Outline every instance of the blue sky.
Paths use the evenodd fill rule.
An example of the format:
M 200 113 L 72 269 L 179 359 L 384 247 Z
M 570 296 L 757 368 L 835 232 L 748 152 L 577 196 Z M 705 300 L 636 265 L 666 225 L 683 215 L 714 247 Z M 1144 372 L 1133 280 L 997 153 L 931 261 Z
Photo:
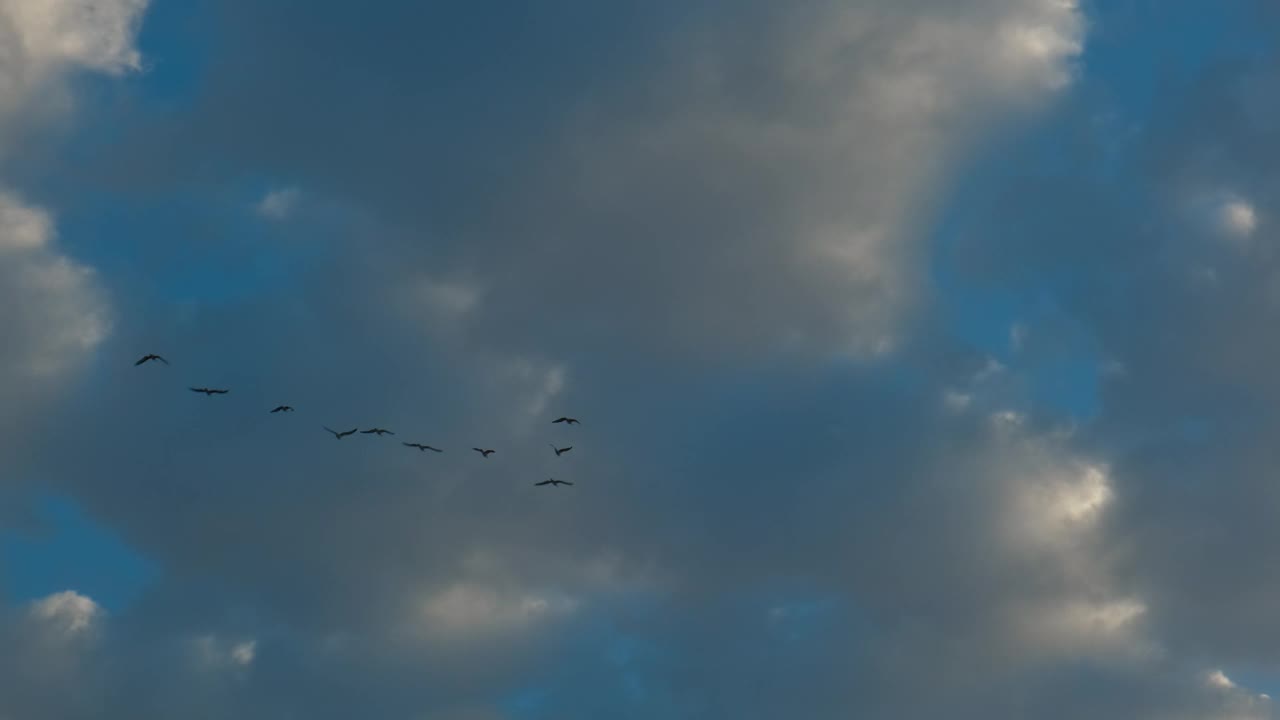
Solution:
M 0 0 L 0 635 L 0 717 L 616 718 L 1273 718 L 1280 671 L 1276 458 L 1280 215 L 1280 14 L 1268 3 L 1034 0 L 551 2 L 385 2 L 371 8 L 337 1 Z M 391 427 L 396 436 L 333 439 L 321 427 Z M 534 487 L 549 476 L 574 481 L 573 487 Z M 149 351 L 173 363 L 132 366 Z M 231 387 L 208 399 L 187 386 Z

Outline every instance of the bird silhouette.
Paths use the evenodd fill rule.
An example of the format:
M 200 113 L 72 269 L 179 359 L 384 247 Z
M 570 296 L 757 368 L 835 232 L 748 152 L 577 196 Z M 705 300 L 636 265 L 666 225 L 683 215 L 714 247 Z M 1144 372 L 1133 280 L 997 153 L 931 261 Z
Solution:
M 151 353 L 153 354 L 147 354 L 135 362 L 135 367 L 151 361 L 158 360 L 167 365 L 170 363 L 161 356 Z
M 573 449 L 573 446 L 569 446 L 564 448 L 557 448 L 554 444 L 550 444 L 554 451 L 557 457 Z
M 375 434 L 379 436 L 386 434 L 390 434 L 394 435 L 395 433 L 391 431 L 381 428 L 372 428 L 372 429 L 361 431 L 362 434 Z
M 293 412 L 294 410 L 293 406 L 284 405 L 280 405 L 270 411 L 270 413 L 285 412 Z
M 346 436 L 351 435 L 357 432 L 358 428 L 354 428 L 348 431 L 339 432 L 331 429 L 326 426 L 321 426 L 326 430 L 335 436 L 335 438 L 339 440 Z
M 492 449 L 482 449 L 477 447 L 472 449 L 479 453 L 486 458 L 491 454 L 496 451 Z
M 194 392 L 207 394 L 205 396 L 211 396 L 217 394 L 225 394 L 229 392 L 229 390 L 223 389 L 213 389 L 205 387 L 196 388 L 191 386 L 190 390 Z
M 414 443 L 404 442 L 402 444 L 408 447 L 416 448 L 422 451 L 430 450 L 436 452 L 444 452 L 440 449 L 432 446 L 419 443 Z
M 534 483 L 535 486 L 544 486 L 549 485 L 553 486 L 560 485 L 567 485 L 571 486 L 574 484 L 571 482 L 559 480 L 553 478 L 545 481 Z
M 581 423 L 577 419 L 568 417 L 562 417 L 552 421 L 552 424 L 565 423 L 572 425 Z

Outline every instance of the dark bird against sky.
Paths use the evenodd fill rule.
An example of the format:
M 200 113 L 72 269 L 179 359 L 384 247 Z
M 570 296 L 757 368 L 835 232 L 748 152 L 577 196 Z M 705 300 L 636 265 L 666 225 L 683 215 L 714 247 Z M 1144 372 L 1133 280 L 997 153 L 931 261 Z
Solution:
M 477 447 L 472 449 L 481 454 L 486 458 L 491 454 L 496 451 L 492 449 L 482 449 Z
M 294 410 L 293 406 L 284 405 L 280 405 L 270 411 L 271 413 L 284 412 L 293 412 Z
M 573 449 L 573 446 L 569 446 L 564 448 L 557 448 L 553 443 L 551 445 L 557 457 Z
M 440 449 L 432 446 L 419 443 L 414 443 L 404 442 L 403 445 L 410 447 L 416 448 L 422 451 L 430 450 L 436 452 L 444 452 Z
M 574 418 L 566 417 L 561 417 L 551 422 L 554 424 L 563 423 L 567 423 L 571 425 L 580 424 L 578 420 Z
M 217 394 L 225 394 L 230 391 L 226 389 L 215 389 L 204 387 L 191 387 L 190 390 L 194 392 L 207 394 L 205 396 L 211 396 Z
M 544 486 L 549 485 L 553 486 L 560 485 L 573 485 L 573 483 L 571 482 L 559 480 L 553 478 L 545 481 L 534 483 L 535 486 Z
M 389 434 L 394 435 L 395 433 L 391 431 L 381 428 L 375 428 L 377 427 L 366 430 L 360 432 L 363 434 L 375 434 L 381 436 L 385 434 Z
M 354 428 L 348 431 L 339 432 L 327 427 L 328 426 L 321 426 L 326 430 L 334 435 L 336 439 L 341 439 L 346 436 L 356 433 L 358 429 Z
M 147 354 L 135 362 L 135 366 L 141 365 L 147 362 L 157 360 L 167 365 L 170 364 L 164 358 L 156 354 Z

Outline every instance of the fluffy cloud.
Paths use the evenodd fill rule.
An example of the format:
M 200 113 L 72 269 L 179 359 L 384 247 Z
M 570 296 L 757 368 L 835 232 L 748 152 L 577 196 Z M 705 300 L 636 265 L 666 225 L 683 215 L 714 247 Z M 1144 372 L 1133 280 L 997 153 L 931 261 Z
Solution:
M 9 329 L 9 340 L 0 352 L 0 373 L 7 381 L 0 389 L 8 397 L 31 390 L 30 382 L 57 377 L 80 364 L 104 337 L 110 326 L 103 300 L 94 280 L 92 270 L 52 250 L 52 222 L 46 212 L 26 205 L 11 195 L 0 194 L 0 253 L 4 261 L 0 268 L 0 293 L 5 297 L 0 315 L 0 324 Z
M 0 327 L 5 329 L 5 341 L 0 349 L 0 424 L 6 436 L 20 446 L 20 429 L 30 430 L 36 425 L 48 395 L 80 369 L 111 328 L 111 313 L 92 269 L 59 252 L 55 242 L 55 222 L 49 210 L 33 206 L 12 191 L 0 187 Z M 138 56 L 131 43 L 145 0 L 53 0 L 49 2 L 0 1 L 0 163 L 32 115 L 49 117 L 48 113 L 67 107 L 62 97 L 64 79 L 72 72 L 85 70 L 116 74 L 138 67 Z M 0 484 L 0 495 L 14 484 L 8 479 Z
M 930 207 L 952 166 L 991 129 L 1045 105 L 1072 77 L 1085 26 L 1078 6 L 1059 0 L 979 0 L 898 4 L 823 0 L 790 7 L 751 1 L 730 14 L 710 0 L 652 9 L 649 3 L 625 4 L 595 31 L 633 48 L 634 58 L 620 58 L 581 37 L 566 38 L 552 29 L 587 12 L 579 1 L 563 0 L 543 9 L 546 20 L 507 54 L 481 53 L 458 41 L 492 22 L 454 4 L 354 18 L 335 8 L 307 28 L 274 22 L 275 9 L 232 2 L 220 13 L 236 58 L 190 113 L 171 125 L 143 130 L 157 160 L 121 165 L 121 182 L 140 186 L 191 182 L 192 148 L 218 155 L 210 173 L 233 175 L 248 169 L 307 179 L 308 187 L 369 213 L 381 246 L 399 259 L 387 267 L 394 282 L 419 285 L 423 267 L 446 289 L 463 285 L 484 294 L 446 292 L 440 300 L 469 308 L 464 330 L 474 343 L 512 350 L 551 345 L 572 353 L 585 349 L 580 338 L 663 357 L 792 351 L 874 356 L 889 351 L 920 299 Z M 459 66 L 540 89 L 519 115 L 476 108 L 473 88 L 439 79 L 449 98 L 402 90 L 402 71 L 384 51 L 408 27 L 426 28 L 427 65 Z M 291 67 L 322 67 L 330 61 L 315 54 L 327 22 L 354 27 L 351 75 L 387 80 L 332 88 L 295 82 L 281 73 Z M 388 119 L 372 129 L 354 107 L 379 107 Z M 583 68 L 597 64 L 606 82 L 583 77 Z M 228 107 L 238 108 L 234 122 L 214 124 Z M 623 22 L 643 7 L 647 23 Z M 309 148 L 331 148 L 323 163 Z M 334 111 L 317 115 L 302 109 L 324 106 Z M 329 92 L 352 94 L 336 104 Z

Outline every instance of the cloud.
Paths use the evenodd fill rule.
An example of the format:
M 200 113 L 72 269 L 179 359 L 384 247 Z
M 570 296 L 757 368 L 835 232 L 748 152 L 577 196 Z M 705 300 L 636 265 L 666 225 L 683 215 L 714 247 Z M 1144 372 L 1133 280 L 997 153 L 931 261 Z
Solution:
M 1258 221 L 1254 208 L 1246 202 L 1239 200 L 1234 200 L 1223 204 L 1221 211 L 1221 221 L 1224 229 L 1238 236 L 1246 237 L 1251 236 L 1257 227 Z
M 1115 152 L 1152 193 L 1121 194 L 1078 153 L 1076 172 L 1026 183 L 1036 155 L 1002 137 L 1074 82 L 1086 24 L 1076 4 L 1050 0 L 916 1 L 644 5 L 549 2 L 536 22 L 447 3 L 355 10 L 343 4 L 217 3 L 215 51 L 231 47 L 181 111 L 124 116 L 149 143 L 117 143 L 137 161 L 96 172 L 150 213 L 183 197 L 216 218 L 228 193 L 246 178 L 291 177 L 345 210 L 326 219 L 326 243 L 246 250 L 214 232 L 180 246 L 209 261 L 175 292 L 171 243 L 120 236 L 137 255 L 137 275 L 95 278 L 128 312 L 94 346 L 113 358 L 146 338 L 169 348 L 181 375 L 233 386 L 227 403 L 202 402 L 160 374 L 105 375 L 56 418 L 60 434 L 31 442 L 32 466 L 163 569 L 135 606 L 92 620 L 97 644 L 26 690 L 0 687 L 0 711 L 59 716 L 551 717 L 1188 718 L 1267 717 L 1270 705 L 1243 689 L 1206 683 L 1204 669 L 1273 659 L 1273 582 L 1247 558 L 1273 545 L 1266 436 L 1273 356 L 1266 292 L 1274 279 L 1269 254 L 1244 267 L 1218 243 L 1143 227 L 1178 228 L 1191 187 L 1240 187 L 1259 217 L 1270 217 L 1267 175 L 1223 178 L 1167 156 L 1158 127 Z M 1071 353 L 1126 370 L 1100 376 L 1100 417 L 1075 429 L 1035 395 L 1049 367 Z M 937 262 L 962 290 L 1016 298 L 1018 322 L 995 317 L 989 349 L 958 340 L 930 278 Z M 48 253 L 52 220 L 15 199 L 4 253 Z M 1207 303 L 1180 279 L 1207 262 L 1230 281 Z M 400 436 L 332 441 L 319 424 L 391 426 Z M 1016 169 L 957 176 L 980 148 L 1018 160 Z M 1045 122 L 1070 124 L 1095 109 L 1074 95 Z M 947 201 L 960 261 L 935 244 Z M 577 485 L 547 493 L 533 481 L 563 474 Z M 446 446 L 441 455 L 405 450 L 401 438 Z M 1174 148 L 1203 129 L 1172 127 L 1164 139 Z M 581 427 L 550 426 L 560 411 L 584 418 Z M 287 268 L 256 284 L 243 268 Z M 280 232 L 311 233 L 314 219 L 299 217 Z M 264 411 L 284 400 L 300 409 L 287 419 Z M 545 446 L 553 439 L 576 447 L 560 459 Z M 467 450 L 476 443 L 500 448 L 489 460 Z M 79 595 L 51 614 L 66 623 Z M 35 633 L 29 612 L 10 626 Z M 428 55 L 406 64 L 404 46 Z
M 88 631 L 102 611 L 92 599 L 72 591 L 64 591 L 44 598 L 34 603 L 31 609 L 32 616 L 50 625 L 66 636 L 74 636 Z
M 230 641 L 213 635 L 206 634 L 193 639 L 192 646 L 199 663 L 211 669 L 230 667 L 244 668 L 250 666 L 256 657 L 257 649 L 257 640 Z
M 32 3 L 19 0 L 6 0 L 0 6 L 0 14 L 5 16 L 25 55 L 37 63 L 63 63 L 110 74 L 140 69 L 140 55 L 132 45 L 142 13 L 148 0 L 50 0 L 46 2 Z
M 389 283 L 418 285 L 421 270 L 483 288 L 483 303 L 471 303 L 461 331 L 477 344 L 515 352 L 545 343 L 576 353 L 587 337 L 623 352 L 708 357 L 784 352 L 875 357 L 889 351 L 919 305 L 929 211 L 951 163 L 995 126 L 1045 106 L 1072 76 L 1085 28 L 1078 6 L 1056 0 L 971 0 L 962 5 L 925 0 L 900 7 L 876 2 L 816 2 L 792 9 L 755 1 L 732 13 L 700 0 L 688 12 L 637 4 L 615 9 L 599 31 L 645 60 L 621 60 L 579 37 L 569 44 L 548 28 L 521 40 L 538 48 L 479 56 L 444 37 L 426 43 L 440 53 L 464 52 L 477 73 L 514 78 L 542 89 L 519 116 L 476 111 L 470 89 L 450 86 L 459 112 L 439 113 L 440 97 L 397 90 L 401 71 L 366 33 L 397 35 L 406 26 L 444 27 L 432 13 L 457 13 L 457 32 L 468 34 L 487 23 L 451 3 L 435 11 L 398 9 L 384 18 L 348 18 L 340 10 L 297 33 L 279 34 L 267 11 L 242 2 L 223 10 L 240 58 L 211 81 L 212 92 L 172 125 L 144 131 L 159 160 L 131 163 L 126 184 L 185 183 L 178 171 L 194 148 L 219 157 L 214 173 L 250 172 L 297 177 L 369 215 L 380 246 L 401 260 L 387 266 Z M 308 35 L 330 22 L 356 26 L 358 74 L 392 79 L 386 83 L 326 88 L 276 76 L 284 67 L 325 67 Z M 344 107 L 381 107 L 387 121 L 371 132 Z M 586 11 L 578 1 L 563 0 L 544 12 L 570 19 Z M 608 80 L 590 82 L 574 52 L 605 55 L 589 62 Z M 335 135 L 350 139 L 320 163 L 303 147 L 330 146 Z M 340 107 L 331 115 L 301 117 L 302 107 Z M 644 7 L 646 24 L 620 21 Z M 334 103 L 330 91 L 361 98 Z M 498 168 L 476 158 L 510 158 Z M 219 126 L 229 107 L 239 116 Z M 542 59 L 522 64 L 523 52 Z
M 56 244 L 54 213 L 31 203 L 11 187 L 0 185 L 0 325 L 6 337 L 0 347 L 0 428 L 5 438 L 0 445 L 16 464 L 22 462 L 27 439 L 39 429 L 53 400 L 62 394 L 112 329 L 113 318 L 108 299 L 92 268 L 63 253 Z M 0 0 L 0 170 L 27 132 L 47 124 L 56 125 L 71 107 L 65 81 L 78 71 L 119 74 L 139 67 L 138 53 L 131 45 L 146 0 L 53 0 L 35 3 L 18 0 Z M 6 519 L 15 513 L 17 489 L 27 485 L 16 468 L 9 468 L 0 484 Z
M 30 127 L 29 118 L 36 117 L 46 120 L 64 111 L 72 103 L 63 86 L 66 77 L 77 70 L 117 75 L 140 69 L 140 57 L 132 42 L 148 0 L 51 0 L 39 2 L 4 0 L 0 4 L 0 78 L 0 161 L 4 158 L 16 133 L 8 125 L 14 124 Z
M 262 217 L 273 220 L 284 220 L 291 216 L 300 198 L 300 191 L 295 188 L 284 188 L 270 191 L 260 200 L 256 207 L 258 214 Z

